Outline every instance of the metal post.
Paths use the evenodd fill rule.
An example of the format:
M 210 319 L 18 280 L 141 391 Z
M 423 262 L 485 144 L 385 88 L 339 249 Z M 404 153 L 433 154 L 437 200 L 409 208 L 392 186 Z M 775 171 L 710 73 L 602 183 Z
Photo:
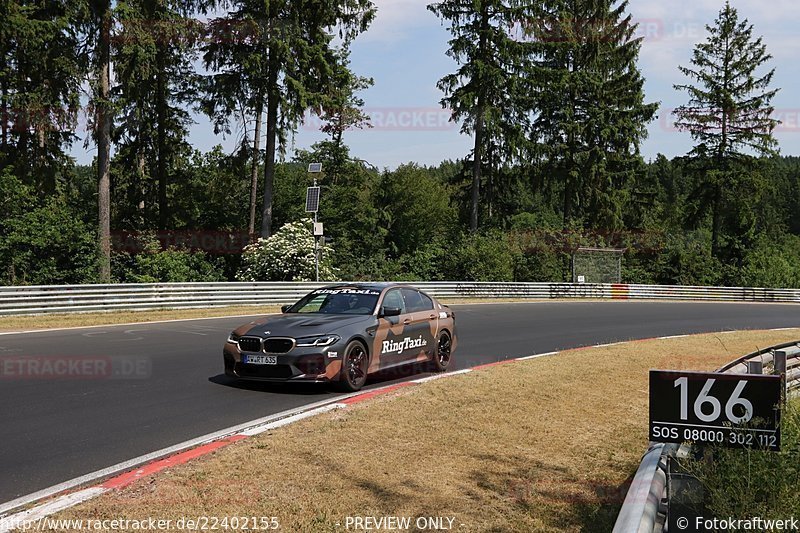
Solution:
M 782 390 L 781 407 L 785 406 L 786 397 L 788 393 L 786 377 L 787 365 L 787 350 L 775 350 L 773 354 L 774 374 L 781 376 L 782 382 Z
M 306 212 L 314 212 L 312 235 L 314 239 L 315 277 L 315 281 L 319 282 L 319 242 L 317 232 L 320 187 L 319 189 L 315 175 L 322 172 L 322 164 L 318 162 L 308 164 L 308 173 L 313 176 L 313 187 L 307 188 L 306 205 Z
M 748 361 L 747 364 L 748 374 L 763 374 L 763 365 L 762 361 L 758 360 L 756 361 Z
M 318 246 L 319 238 L 314 230 L 311 231 L 314 233 L 314 244 L 315 266 L 315 281 L 319 283 L 319 255 Z M 316 210 L 314 213 L 314 224 L 318 223 L 318 213 Z M 315 188 L 317 185 L 317 181 L 315 178 L 313 183 Z
M 784 350 L 775 350 L 773 355 L 774 365 L 774 374 L 779 375 L 786 375 L 787 357 L 787 352 Z

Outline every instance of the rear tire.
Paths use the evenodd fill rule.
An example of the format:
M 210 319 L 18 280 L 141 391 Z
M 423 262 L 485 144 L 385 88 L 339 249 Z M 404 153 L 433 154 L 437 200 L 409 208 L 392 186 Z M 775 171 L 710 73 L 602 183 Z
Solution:
M 439 335 L 437 341 L 436 350 L 430 363 L 431 370 L 435 372 L 442 372 L 446 371 L 450 364 L 452 352 L 452 338 L 448 332 L 443 330 Z
M 366 348 L 361 342 L 354 340 L 346 346 L 342 360 L 342 368 L 340 374 L 339 380 L 336 384 L 337 388 L 345 392 L 355 392 L 361 389 L 366 382 L 369 359 Z

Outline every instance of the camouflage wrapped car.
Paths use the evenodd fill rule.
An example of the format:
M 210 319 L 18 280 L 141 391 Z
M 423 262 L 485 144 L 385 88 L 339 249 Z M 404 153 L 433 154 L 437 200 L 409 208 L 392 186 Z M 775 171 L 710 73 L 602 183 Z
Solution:
M 455 316 L 451 309 L 411 286 L 391 283 L 333 285 L 313 291 L 291 306 L 284 306 L 283 313 L 242 325 L 230 334 L 223 351 L 226 375 L 242 379 L 272 381 L 334 382 L 345 391 L 360 390 L 370 374 L 410 363 L 427 363 L 434 372 L 447 370 L 456 345 Z

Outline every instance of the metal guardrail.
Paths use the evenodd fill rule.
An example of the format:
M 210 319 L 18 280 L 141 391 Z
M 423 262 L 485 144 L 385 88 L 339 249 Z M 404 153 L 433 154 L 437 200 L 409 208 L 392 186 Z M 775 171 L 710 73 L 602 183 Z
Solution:
M 238 305 L 274 305 L 294 302 L 304 294 L 328 283 L 299 282 L 221 282 L 217 283 L 174 283 L 0 287 L 0 315 L 6 315 L 178 308 L 195 308 Z M 800 290 L 730 287 L 658 286 L 626 284 L 517 283 L 470 282 L 410 282 L 414 285 L 440 298 L 449 299 L 467 298 L 540 299 L 649 299 L 770 302 L 800 302 Z
M 670 455 L 674 456 L 678 447 L 651 442 L 644 456 L 627 493 L 613 530 L 614 533 L 660 533 L 664 531 L 664 516 L 660 508 L 666 492 L 666 458 Z M 721 367 L 717 372 L 732 373 L 747 373 L 760 368 L 760 373 L 772 374 L 785 372 L 787 393 L 800 393 L 800 340 L 773 346 L 744 356 Z

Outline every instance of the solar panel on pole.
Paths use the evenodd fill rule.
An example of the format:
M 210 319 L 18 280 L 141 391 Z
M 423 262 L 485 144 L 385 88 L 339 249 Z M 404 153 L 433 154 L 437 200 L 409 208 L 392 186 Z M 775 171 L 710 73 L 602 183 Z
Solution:
M 317 213 L 319 205 L 320 189 L 319 185 L 314 187 L 307 187 L 306 206 L 305 211 L 311 213 Z

